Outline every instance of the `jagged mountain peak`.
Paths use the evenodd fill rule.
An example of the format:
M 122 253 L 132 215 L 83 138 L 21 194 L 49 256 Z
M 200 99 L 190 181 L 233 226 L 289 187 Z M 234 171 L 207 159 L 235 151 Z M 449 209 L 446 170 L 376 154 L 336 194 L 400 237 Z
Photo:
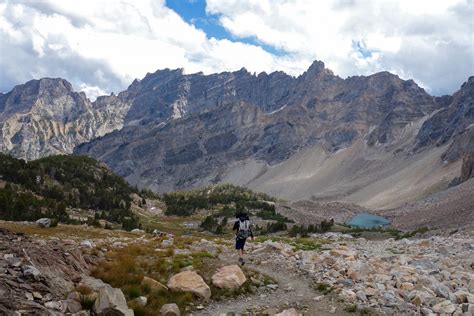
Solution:
M 368 76 L 355 76 L 344 79 L 334 75 L 321 61 L 315 61 L 304 74 L 294 77 L 280 71 L 269 73 L 251 73 L 244 68 L 237 71 L 212 74 L 185 74 L 183 69 L 164 69 L 149 73 L 140 80 L 134 80 L 128 88 L 117 95 L 101 96 L 93 104 L 82 94 L 75 92 L 67 81 L 60 79 L 45 79 L 16 87 L 13 92 L 21 97 L 12 98 L 13 91 L 0 97 L 2 142 L 1 149 L 20 157 L 31 159 L 55 153 L 69 153 L 78 145 L 76 152 L 88 154 L 104 161 L 115 171 L 124 176 L 132 183 L 163 191 L 189 187 L 221 181 L 229 178 L 228 173 L 235 165 L 251 161 L 270 170 L 289 161 L 298 154 L 312 148 L 321 148 L 329 156 L 362 144 L 367 150 L 383 154 L 396 150 L 398 155 L 432 149 L 434 144 L 446 144 L 469 123 L 473 79 L 470 78 L 454 96 L 435 98 L 428 94 L 412 80 L 404 80 L 388 72 L 382 72 Z M 18 102 L 31 107 L 19 112 Z M 13 111 L 5 111 L 5 104 L 14 104 Z M 448 116 L 439 118 L 437 124 L 429 125 L 442 113 Z M 35 106 L 42 111 L 28 110 Z M 462 128 L 449 129 L 446 125 Z

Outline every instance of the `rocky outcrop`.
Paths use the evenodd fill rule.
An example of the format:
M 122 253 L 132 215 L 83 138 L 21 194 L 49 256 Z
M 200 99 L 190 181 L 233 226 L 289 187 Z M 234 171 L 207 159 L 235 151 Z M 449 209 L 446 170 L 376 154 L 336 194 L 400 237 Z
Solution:
M 474 177 L 474 152 L 467 154 L 463 157 L 463 160 L 460 179 L 461 183 L 466 181 Z
M 462 134 L 468 129 L 472 129 L 474 122 L 474 77 L 470 77 L 467 82 L 462 85 L 460 90 L 454 94 L 449 105 L 436 112 L 427 120 L 423 124 L 417 136 L 416 143 L 416 148 L 419 149 L 431 145 L 440 146 L 447 143 L 455 138 L 459 137 L 459 143 L 452 145 L 444 155 L 443 159 L 453 161 L 458 159 L 462 156 L 463 146 Z M 471 130 L 470 134 L 473 135 Z
M 193 271 L 184 271 L 172 276 L 168 282 L 167 287 L 172 291 L 176 291 L 189 292 L 194 294 L 202 298 L 208 300 L 211 296 L 211 291 L 208 285 L 204 281 L 202 277 Z
M 83 255 L 75 245 L 65 245 L 59 241 L 48 241 L 13 233 L 8 230 L 0 228 L 0 285 L 0 314 L 8 315 L 17 310 L 21 310 L 26 314 L 46 315 L 64 312 L 68 309 L 75 309 L 77 305 L 63 300 L 74 287 L 76 282 L 88 271 L 89 264 L 95 262 L 94 257 Z
M 239 266 L 235 265 L 231 265 L 229 266 L 225 266 L 220 268 L 216 273 L 212 275 L 212 284 L 218 288 L 227 289 L 235 289 L 241 287 L 245 283 L 247 279 L 242 271 Z

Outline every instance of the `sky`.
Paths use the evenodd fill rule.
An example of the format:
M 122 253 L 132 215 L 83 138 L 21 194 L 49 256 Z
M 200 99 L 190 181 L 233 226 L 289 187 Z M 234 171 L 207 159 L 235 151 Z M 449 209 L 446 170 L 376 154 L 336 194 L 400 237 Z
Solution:
M 252 72 L 270 72 L 280 70 L 295 76 L 304 72 L 314 60 L 320 60 L 337 75 L 344 78 L 356 75 L 368 75 L 381 71 L 389 71 L 405 79 L 412 79 L 433 95 L 453 94 L 469 76 L 474 75 L 474 0 L 221 0 L 0 0 L 0 92 L 9 92 L 15 85 L 44 77 L 61 77 L 71 82 L 77 91 L 83 91 L 92 99 L 103 94 L 117 93 L 125 89 L 134 79 L 163 68 L 184 68 L 185 73 L 203 72 L 208 73 L 239 70 L 243 67 Z

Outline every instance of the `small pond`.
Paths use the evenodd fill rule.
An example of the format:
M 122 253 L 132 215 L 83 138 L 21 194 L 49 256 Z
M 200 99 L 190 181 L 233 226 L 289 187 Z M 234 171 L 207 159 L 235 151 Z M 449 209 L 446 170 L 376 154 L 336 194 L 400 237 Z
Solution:
M 383 217 L 371 214 L 365 213 L 361 213 L 356 215 L 348 222 L 347 223 L 348 225 L 363 228 L 375 228 L 381 226 L 385 226 L 390 225 L 390 220 L 387 219 Z

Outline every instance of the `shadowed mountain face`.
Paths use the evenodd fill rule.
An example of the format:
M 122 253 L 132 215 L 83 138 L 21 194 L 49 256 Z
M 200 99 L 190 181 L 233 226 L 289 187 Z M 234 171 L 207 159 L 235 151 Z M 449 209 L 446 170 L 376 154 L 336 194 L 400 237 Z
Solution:
M 161 70 L 133 82 L 128 89 L 117 96 L 101 97 L 92 104 L 81 94 L 73 92 L 66 81 L 47 79 L 29 82 L 0 97 L 3 151 L 10 151 L 18 157 L 35 158 L 57 151 L 70 152 L 76 144 L 75 152 L 90 155 L 105 162 L 116 172 L 124 176 L 132 183 L 162 191 L 184 188 L 226 180 L 229 170 L 238 163 L 253 160 L 272 168 L 286 161 L 300 151 L 316 146 L 323 149 L 329 156 L 362 141 L 372 151 L 411 154 L 429 150 L 439 144 L 449 144 L 470 125 L 473 89 L 471 78 L 456 95 L 436 98 L 429 95 L 411 80 L 405 81 L 387 72 L 341 79 L 325 68 L 323 63 L 316 61 L 304 74 L 295 78 L 280 72 L 254 75 L 245 70 L 208 75 L 196 74 L 185 75 L 182 70 Z M 44 125 L 30 123 L 33 116 L 38 121 L 55 122 L 62 128 L 54 128 L 52 123 Z M 34 86 L 42 85 L 46 80 L 52 85 L 40 93 Z M 262 170 L 258 169 L 248 177 L 257 178 Z M 408 132 L 417 136 L 408 140 Z M 10 128 L 12 119 L 16 128 Z

